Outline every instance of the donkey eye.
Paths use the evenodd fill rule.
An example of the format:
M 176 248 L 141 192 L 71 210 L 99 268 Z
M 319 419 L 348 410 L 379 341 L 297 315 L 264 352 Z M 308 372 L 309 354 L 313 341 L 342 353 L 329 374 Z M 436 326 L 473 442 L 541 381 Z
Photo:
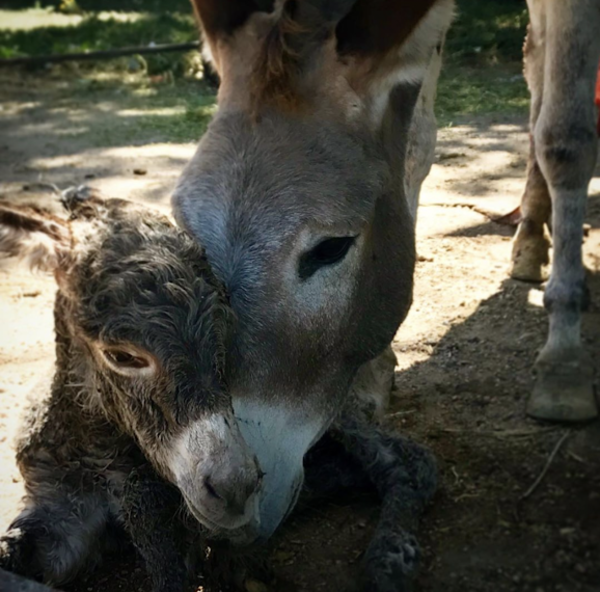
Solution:
M 152 362 L 146 357 L 137 355 L 127 350 L 118 348 L 102 349 L 102 354 L 110 365 L 114 366 L 118 370 L 141 370 L 150 368 Z
M 299 275 L 302 280 L 306 279 L 316 272 L 321 267 L 332 265 L 344 259 L 350 249 L 356 240 L 356 236 L 349 236 L 347 237 L 335 237 L 326 239 L 319 243 L 312 249 L 301 256 L 299 266 Z

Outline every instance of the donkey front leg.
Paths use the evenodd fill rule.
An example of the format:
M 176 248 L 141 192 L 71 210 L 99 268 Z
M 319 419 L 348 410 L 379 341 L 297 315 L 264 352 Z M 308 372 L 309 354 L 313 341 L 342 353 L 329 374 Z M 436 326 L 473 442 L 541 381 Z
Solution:
M 188 583 L 188 570 L 186 564 L 186 548 L 187 530 L 179 518 L 179 514 L 183 501 L 175 488 L 161 480 L 152 470 L 133 470 L 126 483 L 122 503 L 122 511 L 125 527 L 131 537 L 135 547 L 143 558 L 152 581 L 153 592 L 184 592 Z
M 587 421 L 598 414 L 593 389 L 593 364 L 581 344 L 581 312 L 587 297 L 582 256 L 582 228 L 586 208 L 587 190 L 596 162 L 597 140 L 595 126 L 594 89 L 600 52 L 600 3 L 590 0 L 571 0 L 567 2 L 544 2 L 546 43 L 542 108 L 534 129 L 537 160 L 548 185 L 552 202 L 552 227 L 554 252 L 551 276 L 545 294 L 544 303 L 549 315 L 549 337 L 535 364 L 537 378 L 527 411 L 531 416 L 541 419 L 560 421 Z M 538 1 L 530 0 L 530 10 L 540 9 Z
M 414 534 L 424 508 L 435 492 L 437 484 L 437 472 L 435 460 L 429 451 L 408 439 L 387 433 L 370 425 L 359 423 L 354 418 L 344 417 L 334 428 L 332 435 L 340 440 L 346 450 L 361 468 L 376 489 L 382 501 L 382 506 L 379 523 L 364 557 L 363 590 L 370 592 L 403 592 L 409 589 L 420 558 L 420 550 Z

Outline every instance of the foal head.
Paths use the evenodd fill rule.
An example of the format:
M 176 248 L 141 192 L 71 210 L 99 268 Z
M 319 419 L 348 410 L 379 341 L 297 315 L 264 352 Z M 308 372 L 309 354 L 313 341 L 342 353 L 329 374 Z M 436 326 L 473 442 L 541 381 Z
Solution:
M 248 448 L 233 417 L 230 395 L 224 382 L 226 346 L 233 318 L 221 285 L 214 277 L 198 243 L 160 214 L 124 200 L 105 200 L 93 195 L 81 199 L 81 192 L 73 192 L 63 200 L 69 219 L 28 207 L 0 206 L 0 254 L 26 257 L 32 266 L 54 273 L 58 286 L 55 317 L 57 337 L 57 376 L 54 387 L 57 397 L 74 396 L 72 404 L 102 414 L 133 438 L 146 457 L 164 477 L 179 487 L 192 514 L 210 530 L 243 535 L 239 529 L 256 530 L 260 473 L 255 456 Z

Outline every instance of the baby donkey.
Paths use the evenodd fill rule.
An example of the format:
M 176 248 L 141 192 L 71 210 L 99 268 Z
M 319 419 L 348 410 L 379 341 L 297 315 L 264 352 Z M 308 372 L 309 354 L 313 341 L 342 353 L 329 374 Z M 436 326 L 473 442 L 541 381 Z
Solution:
M 256 540 L 262 473 L 256 457 L 241 435 L 226 386 L 226 351 L 234 320 L 221 285 L 213 275 L 200 246 L 160 214 L 124 200 L 102 198 L 86 189 L 67 191 L 62 197 L 68 219 L 34 207 L 0 205 L 0 255 L 26 257 L 32 267 L 53 272 L 59 287 L 55 303 L 56 369 L 49 388 L 35 392 L 17 446 L 17 461 L 26 485 L 25 507 L 0 540 L 0 568 L 57 586 L 98 565 L 103 552 L 127 533 L 146 562 L 155 592 L 181 592 L 187 587 L 189 570 L 201 556 L 207 542 L 217 539 L 244 545 Z M 381 522 L 365 558 L 365 589 L 383 592 L 404 590 L 419 557 L 415 539 L 404 528 L 412 529 L 425 502 L 431 497 L 435 484 L 435 467 L 428 453 L 413 443 L 381 432 L 353 414 L 342 416 L 306 459 L 306 487 L 315 494 L 331 494 L 342 488 L 362 489 L 375 486 L 384 501 Z

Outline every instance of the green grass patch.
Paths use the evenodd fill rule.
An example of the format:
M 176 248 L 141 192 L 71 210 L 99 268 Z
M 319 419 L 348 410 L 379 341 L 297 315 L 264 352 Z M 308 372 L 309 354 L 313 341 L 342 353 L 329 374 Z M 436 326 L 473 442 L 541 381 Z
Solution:
M 125 126 L 129 138 L 134 137 L 136 142 L 142 144 L 150 142 L 167 142 L 182 143 L 198 141 L 205 131 L 216 109 L 215 96 L 199 96 L 181 101 L 177 101 L 179 107 L 173 109 L 173 113 L 156 115 L 141 113 L 139 117 L 135 117 L 130 123 Z M 104 146 L 119 145 L 121 142 L 123 129 L 113 128 L 97 138 L 96 145 L 102 144 Z
M 83 51 L 102 50 L 153 43 L 176 43 L 194 41 L 199 39 L 189 0 L 78 0 L 76 5 L 82 9 L 83 18 L 77 23 L 65 26 L 44 26 L 44 20 L 36 10 L 39 26 L 25 30 L 0 30 L 0 57 L 26 56 Z M 520 61 L 528 14 L 523 0 L 457 0 L 457 16 L 448 36 L 446 47 L 446 57 L 453 63 L 491 63 Z M 147 58 L 150 73 L 155 73 L 170 70 L 177 74 L 185 73 L 187 56 L 180 54 L 166 54 Z M 66 0 L 35 2 L 31 0 L 9 0 L 5 7 L 21 8 L 23 15 L 27 16 L 27 9 L 35 5 L 56 9 Z M 102 11 L 116 11 L 127 12 L 139 18 L 100 18 Z M 102 68 L 103 61 L 95 65 Z
M 123 11 L 127 12 L 134 11 L 158 13 L 172 12 L 176 11 L 184 13 L 191 11 L 189 0 L 76 0 L 75 4 L 82 10 L 88 12 L 111 11 Z M 21 10 L 36 7 L 50 7 L 54 9 L 59 9 L 61 5 L 68 8 L 73 2 L 73 0 L 2 0 L 2 4 L 3 8 Z
M 524 0 L 458 0 L 456 18 L 448 35 L 446 45 L 446 56 L 451 61 L 459 63 L 479 63 L 520 62 L 522 58 L 522 48 L 529 18 Z
M 79 23 L 60 26 L 40 26 L 28 29 L 6 30 L 0 29 L 0 58 L 23 56 L 31 56 L 102 50 L 134 46 L 145 46 L 151 43 L 184 43 L 198 40 L 198 30 L 190 10 L 187 14 L 174 13 L 154 14 L 145 13 L 129 19 L 104 17 L 94 14 L 86 15 Z M 145 56 L 145 61 L 150 75 L 170 70 L 177 75 L 185 73 L 189 56 L 179 53 L 165 53 Z M 95 62 L 94 67 L 101 69 L 108 62 Z
M 514 67 L 500 67 L 496 66 L 472 67 L 459 66 L 448 64 L 442 71 L 438 87 L 438 92 L 435 107 L 439 125 L 448 126 L 469 116 L 501 112 L 526 113 L 529 105 L 529 94 L 523 77 L 518 66 Z
M 204 133 L 216 109 L 216 95 L 200 81 L 178 81 L 171 85 L 149 86 L 140 80 L 124 82 L 113 79 L 106 80 L 81 79 L 80 84 L 70 84 L 66 92 L 52 101 L 60 108 L 78 107 L 84 104 L 90 104 L 89 117 L 85 123 L 86 130 L 78 133 L 90 136 L 95 147 L 111 147 L 132 144 L 197 142 Z M 94 106 L 100 106 L 100 111 L 106 113 L 107 104 L 113 114 L 109 119 L 101 113 L 94 115 Z
M 525 2 L 521 0 L 457 0 L 457 17 L 448 35 L 445 52 L 445 63 L 440 81 L 436 108 L 440 125 L 449 125 L 463 117 L 494 112 L 525 112 L 528 104 L 528 93 L 520 72 L 523 42 L 528 18 Z M 32 19 L 19 30 L 0 30 L 0 57 L 7 57 L 100 50 L 157 43 L 177 43 L 197 41 L 198 33 L 188 0 L 77 0 L 77 4 L 84 12 L 66 24 L 46 26 L 51 19 L 40 10 L 26 10 L 35 4 L 32 0 L 9 0 L 8 6 L 24 9 L 17 15 Z M 129 70 L 151 75 L 167 73 L 176 83 L 172 92 L 162 84 L 156 95 L 177 108 L 171 115 L 150 115 L 130 119 L 131 133 L 139 134 L 141 139 L 150 139 L 155 136 L 171 141 L 195 140 L 205 127 L 214 104 L 214 97 L 208 93 L 201 97 L 188 95 L 180 78 L 201 68 L 198 51 L 184 54 L 171 53 L 73 65 L 72 70 L 84 79 L 99 73 L 123 73 L 123 79 Z M 36 4 L 57 7 L 65 0 L 53 0 Z M 149 98 L 141 109 L 152 110 L 156 98 Z M 97 130 L 109 145 L 114 142 L 107 135 L 114 132 Z M 116 14 L 101 12 L 106 10 L 127 11 Z

